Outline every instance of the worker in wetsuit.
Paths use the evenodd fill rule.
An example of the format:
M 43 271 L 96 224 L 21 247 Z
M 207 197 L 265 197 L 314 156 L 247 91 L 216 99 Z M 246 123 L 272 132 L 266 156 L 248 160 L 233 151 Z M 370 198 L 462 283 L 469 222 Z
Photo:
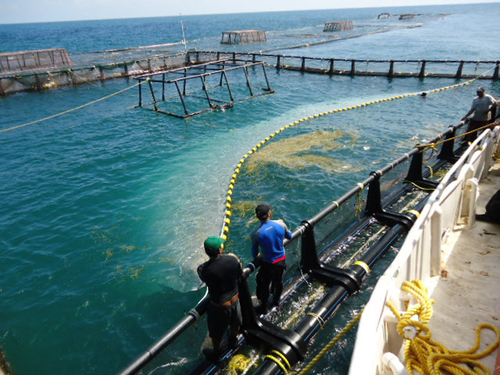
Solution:
M 279 303 L 283 289 L 283 274 L 286 268 L 286 256 L 283 244 L 284 238 L 291 239 L 292 235 L 283 220 L 272 220 L 272 210 L 270 206 L 266 204 L 260 204 L 255 208 L 256 215 L 260 222 L 260 226 L 251 233 L 252 246 L 251 251 L 254 258 L 260 255 L 262 256 L 262 264 L 256 278 L 257 284 L 256 295 L 260 302 L 260 306 L 255 309 L 258 314 L 265 314 L 270 306 L 275 306 Z M 270 292 L 274 295 L 271 303 L 269 299 Z M 259 255 L 259 246 L 261 250 Z
M 224 239 L 214 236 L 207 238 L 204 244 L 205 251 L 210 259 L 198 267 L 197 271 L 200 278 L 208 286 L 210 297 L 210 302 L 207 307 L 207 319 L 209 334 L 213 344 L 213 350 L 204 350 L 204 354 L 211 360 L 217 362 L 220 358 L 221 354 L 221 345 L 224 335 L 230 326 L 228 344 L 232 348 L 237 344 L 237 336 L 240 330 L 242 320 L 238 289 L 238 280 L 242 273 L 242 267 L 239 258 L 233 254 L 223 254 L 223 247 Z

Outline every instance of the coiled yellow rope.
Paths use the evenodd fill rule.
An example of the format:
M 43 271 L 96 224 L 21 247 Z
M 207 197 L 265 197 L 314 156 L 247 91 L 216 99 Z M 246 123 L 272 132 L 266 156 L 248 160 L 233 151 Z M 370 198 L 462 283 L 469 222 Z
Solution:
M 428 297 L 427 290 L 419 279 L 411 282 L 404 281 L 401 289 L 413 295 L 419 301 L 416 305 L 402 315 L 398 311 L 392 303 L 387 301 L 387 305 L 398 319 L 397 332 L 406 340 L 405 347 L 406 368 L 411 375 L 417 370 L 419 374 L 430 375 L 440 375 L 447 372 L 457 375 L 479 375 L 490 374 L 490 370 L 477 360 L 485 357 L 494 351 L 500 343 L 500 331 L 491 324 L 481 324 L 476 329 L 476 343 L 471 349 L 463 352 L 449 350 L 443 345 L 431 339 L 431 332 L 427 325 L 432 315 L 434 301 Z M 483 329 L 489 329 L 495 332 L 497 336 L 496 342 L 481 353 L 476 353 L 481 343 L 480 334 Z M 412 337 L 412 329 L 416 334 Z M 413 320 L 416 316 L 420 320 Z
M 232 375 L 237 375 L 241 372 L 245 370 L 249 366 L 251 362 L 250 358 L 242 354 L 238 354 L 233 357 L 230 362 L 228 366 L 229 374 Z

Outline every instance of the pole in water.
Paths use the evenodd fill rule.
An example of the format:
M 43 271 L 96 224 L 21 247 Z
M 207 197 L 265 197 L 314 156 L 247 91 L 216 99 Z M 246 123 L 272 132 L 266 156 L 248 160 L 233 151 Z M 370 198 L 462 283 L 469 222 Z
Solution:
M 185 51 L 187 51 L 187 46 L 185 32 L 185 28 L 182 20 L 181 20 L 182 36 L 183 37 L 182 41 L 183 45 L 184 43 Z

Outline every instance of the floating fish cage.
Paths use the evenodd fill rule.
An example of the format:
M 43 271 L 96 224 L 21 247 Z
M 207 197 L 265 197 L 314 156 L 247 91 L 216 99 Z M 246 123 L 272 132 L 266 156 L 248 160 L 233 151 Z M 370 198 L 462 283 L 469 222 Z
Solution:
M 221 44 L 239 44 L 258 43 L 267 42 L 266 31 L 262 30 L 240 30 L 238 31 L 227 31 L 222 33 Z
M 408 20 L 413 19 L 417 16 L 414 14 L 402 14 L 399 16 L 399 20 Z
M 364 59 L 339 59 L 276 54 L 255 53 L 218 52 L 208 51 L 195 51 L 189 53 L 188 60 L 199 63 L 226 57 L 235 58 L 249 58 L 253 60 L 259 59 L 276 68 L 310 73 L 334 75 L 367 76 L 379 76 L 393 78 L 408 78 L 413 77 L 422 78 L 489 79 L 498 80 L 500 76 L 500 61 L 475 61 L 453 60 L 386 60 Z
M 204 358 L 197 363 L 182 363 L 177 359 L 194 350 L 198 351 L 206 333 L 205 313 L 210 299 L 206 296 L 160 339 L 119 374 L 212 374 L 224 368 L 231 368 L 234 359 L 243 356 L 253 357 L 241 371 L 262 375 L 273 375 L 292 371 L 303 365 L 309 357 L 308 348 L 318 333 L 338 311 L 343 303 L 361 293 L 368 278 L 376 278 L 370 271 L 378 267 L 377 263 L 397 247 L 398 243 L 411 228 L 430 194 L 438 185 L 438 173 L 431 176 L 429 170 L 448 169 L 457 159 L 457 155 L 464 150 L 452 141 L 458 133 L 463 132 L 464 125 L 460 123 L 428 141 L 432 144 L 446 139 L 438 155 L 433 149 L 418 146 L 381 169 L 370 173 L 369 177 L 346 193 L 313 217 L 303 221 L 294 232 L 291 240 L 285 240 L 288 265 L 284 293 L 278 309 L 274 309 L 264 317 L 256 316 L 248 280 L 260 265 L 260 257 L 245 267 L 239 282 L 239 294 L 243 319 L 242 334 L 234 347 L 225 347 L 221 361 L 216 363 Z
M 120 62 L 116 62 L 89 66 L 81 66 L 62 69 L 55 69 L 39 68 L 33 71 L 26 71 L 14 73 L 10 72 L 0 72 L 0 96 L 3 96 L 18 92 L 31 91 L 42 91 L 67 86 L 74 86 L 82 84 L 87 84 L 91 82 L 102 81 L 118 78 L 130 77 L 152 72 L 181 67 L 186 65 L 186 52 L 165 56 L 155 56 L 150 58 Z
M 140 82 L 139 89 L 139 103 L 137 107 L 144 107 L 153 111 L 181 118 L 188 117 L 212 110 L 224 110 L 232 107 L 236 102 L 258 96 L 269 94 L 274 92 L 271 87 L 268 80 L 264 62 L 232 59 L 223 59 L 184 67 L 177 69 L 143 75 L 136 78 Z M 150 101 L 144 103 L 143 96 L 150 94 Z M 146 84 L 148 88 L 143 88 Z
M 50 49 L 16 52 L 0 53 L 0 72 L 6 72 L 10 73 L 45 68 L 58 68 L 66 66 L 71 66 L 72 63 L 65 48 L 59 48 L 57 49 Z
M 323 31 L 326 32 L 339 31 L 343 31 L 352 30 L 353 28 L 353 21 L 348 20 L 350 21 L 341 21 L 327 22 L 325 23 Z
M 464 79 L 489 79 L 498 80 L 500 75 L 500 61 L 428 60 L 383 60 L 361 59 L 341 59 L 312 57 L 276 54 L 209 51 L 189 51 L 171 55 L 157 55 L 153 57 L 128 61 L 67 68 L 54 70 L 45 68 L 14 73 L 0 72 L 0 96 L 25 91 L 40 91 L 65 86 L 70 86 L 111 79 L 142 75 L 147 73 L 162 72 L 187 66 L 218 61 L 222 59 L 245 60 L 255 63 L 257 59 L 265 64 L 276 68 L 317 74 L 363 76 L 383 76 L 391 78 L 406 78 L 413 77 L 422 78 L 431 77 Z

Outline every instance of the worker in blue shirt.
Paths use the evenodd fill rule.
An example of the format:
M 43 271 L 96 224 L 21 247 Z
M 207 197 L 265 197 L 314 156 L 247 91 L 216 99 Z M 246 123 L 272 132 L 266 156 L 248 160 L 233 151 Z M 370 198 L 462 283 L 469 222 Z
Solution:
M 283 274 L 286 268 L 286 256 L 283 244 L 284 238 L 291 239 L 292 235 L 283 220 L 272 220 L 272 210 L 270 206 L 266 204 L 260 204 L 255 208 L 256 215 L 260 222 L 260 226 L 251 233 L 252 247 L 252 256 L 255 258 L 262 255 L 262 264 L 256 279 L 257 283 L 256 295 L 260 302 L 260 306 L 256 310 L 258 314 L 265 314 L 270 306 L 275 306 L 279 303 L 283 289 Z M 270 292 L 274 295 L 271 303 L 269 299 Z

